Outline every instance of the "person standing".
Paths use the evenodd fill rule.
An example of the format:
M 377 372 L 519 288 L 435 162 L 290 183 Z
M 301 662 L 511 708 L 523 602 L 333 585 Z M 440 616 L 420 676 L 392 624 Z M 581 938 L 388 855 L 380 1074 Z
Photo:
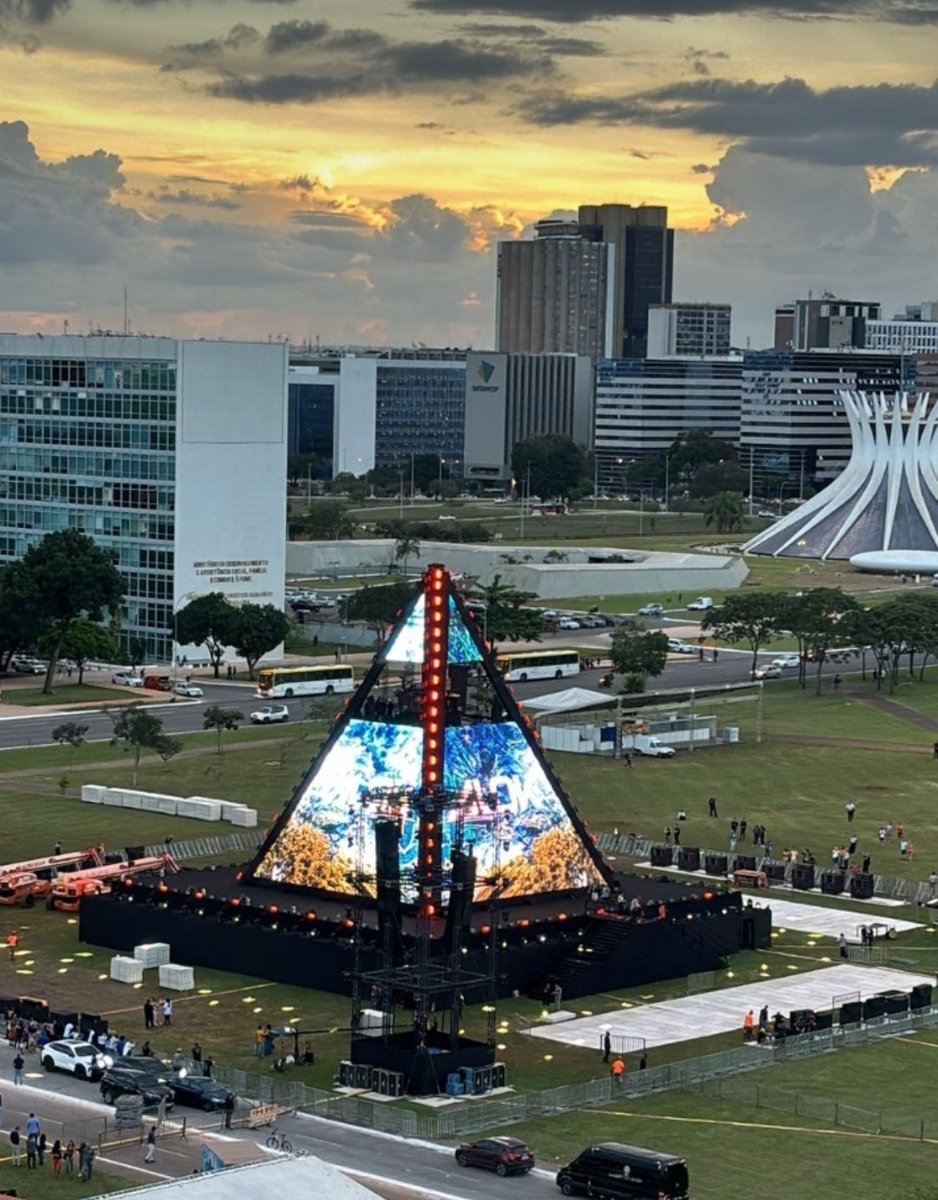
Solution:
M 168 1027 L 172 1026 L 173 1006 L 172 1000 L 167 997 L 162 1000 L 162 1008 L 163 1026 Z
M 839 952 L 842 959 L 848 959 L 848 944 L 844 933 L 842 931 L 838 939 Z
M 202 1063 L 203 1053 L 200 1043 L 196 1040 L 191 1049 L 191 1060 L 197 1063 Z
M 611 1069 L 611 1073 L 616 1085 L 621 1087 L 625 1071 L 625 1064 L 621 1057 L 617 1057 L 612 1064 Z
M 38 1149 L 38 1140 L 35 1134 L 28 1134 L 26 1142 L 27 1170 L 37 1169 Z
M 19 1126 L 15 1126 L 11 1131 L 9 1136 L 11 1148 L 12 1166 L 18 1168 L 21 1164 L 21 1136 Z
M 846 815 L 848 823 L 852 823 L 854 819 L 856 811 L 856 805 L 853 801 L 846 803 L 845 807 Z
M 231 1126 L 232 1116 L 235 1109 L 235 1098 L 233 1093 L 229 1091 L 226 1094 L 223 1107 L 225 1116 L 224 1119 L 224 1128 L 230 1130 Z
M 681 831 L 679 825 L 675 825 L 673 832 L 673 841 L 675 847 L 680 847 L 681 841 Z
M 262 1024 L 258 1022 L 254 1036 L 254 1056 L 260 1058 L 264 1055 L 265 1032 Z
M 753 1010 L 749 1009 L 744 1019 L 743 1025 L 744 1035 L 745 1042 L 751 1042 L 753 1038 L 755 1023 L 755 1016 Z
M 74 1141 L 70 1138 L 64 1149 L 63 1153 L 64 1165 L 66 1174 L 72 1174 L 76 1149 Z
M 625 750 L 623 753 L 623 760 L 626 768 L 632 768 L 632 758 L 631 751 Z
M 44 1131 L 40 1131 L 37 1140 L 37 1149 L 38 1163 L 39 1167 L 44 1166 L 45 1156 L 47 1145 L 47 1137 Z
M 86 1145 L 82 1178 L 88 1181 L 92 1178 L 95 1155 L 95 1151 L 93 1145 Z
M 708 810 L 710 818 L 718 818 L 717 801 L 716 796 L 711 795 L 708 802 Z
M 62 1173 L 63 1161 L 63 1151 L 60 1139 L 56 1138 L 53 1144 L 51 1153 L 52 1157 L 53 1175 L 57 1176 Z
M 157 1130 L 156 1125 L 151 1125 L 146 1138 L 146 1151 L 144 1161 L 150 1163 L 155 1162 L 155 1154 Z
M 146 1029 L 150 1030 L 154 1028 L 155 1024 L 154 1018 L 155 1014 L 154 1004 L 152 998 L 148 998 L 143 1005 L 144 1020 Z
M 604 1035 L 603 1044 L 603 1063 L 609 1063 L 612 1045 L 610 1032 L 607 1030 Z
M 16 952 L 18 947 L 19 937 L 18 933 L 14 930 L 9 933 L 7 937 L 7 944 L 10 962 L 14 961 Z

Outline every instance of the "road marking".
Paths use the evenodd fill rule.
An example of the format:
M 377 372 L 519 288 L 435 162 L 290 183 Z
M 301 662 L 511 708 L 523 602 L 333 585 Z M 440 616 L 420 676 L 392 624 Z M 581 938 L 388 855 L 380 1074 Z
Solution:
M 717 1126 L 764 1131 L 775 1131 L 808 1134 L 818 1136 L 841 1137 L 859 1139 L 889 1140 L 893 1141 L 938 1144 L 938 1139 L 922 1138 L 918 1136 L 892 1135 L 877 1133 L 852 1131 L 837 1129 L 823 1129 L 767 1123 L 737 1121 L 724 1119 L 684 1117 L 655 1114 L 650 1114 L 634 1111 L 590 1110 L 598 1115 L 603 1115 L 636 1118 L 653 1121 Z
M 938 1043 L 930 1042 L 921 1038 L 905 1037 L 900 1037 L 895 1040 L 903 1042 L 913 1043 L 926 1046 L 934 1049 L 938 1049 Z
M 172 1181 L 175 1177 L 164 1173 L 153 1170 L 147 1167 L 142 1167 L 132 1163 L 123 1162 L 122 1160 L 104 1157 L 98 1154 L 95 1159 L 96 1163 L 115 1166 L 140 1173 L 162 1181 Z

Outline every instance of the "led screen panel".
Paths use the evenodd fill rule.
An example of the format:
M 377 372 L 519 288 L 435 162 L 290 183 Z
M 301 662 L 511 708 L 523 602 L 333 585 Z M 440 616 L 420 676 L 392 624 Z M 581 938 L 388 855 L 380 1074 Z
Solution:
M 519 727 L 510 723 L 449 728 L 446 735 L 444 784 L 448 797 L 441 824 L 444 871 L 459 836 L 478 860 L 475 901 L 486 900 L 496 886 L 500 897 L 514 898 L 584 887 L 602 880 L 545 771 Z M 254 873 L 260 879 L 347 895 L 360 891 L 375 897 L 376 851 L 373 825 L 379 816 L 396 815 L 401 821 L 400 855 L 402 895 L 406 903 L 417 900 L 418 815 L 410 803 L 419 788 L 423 735 L 420 727 L 352 719 L 315 769 L 292 813 Z
M 487 899 L 496 879 L 500 880 L 499 897 L 512 898 L 585 887 L 603 881 L 547 774 L 520 728 L 512 723 L 456 727 L 447 730 L 444 785 L 459 798 L 464 844 L 470 846 L 478 861 L 475 900 Z M 455 807 L 448 812 L 443 847 L 448 853 L 457 830 Z
M 425 616 L 425 596 L 421 594 L 405 622 L 390 641 L 385 656 L 388 661 L 420 665 L 423 661 L 424 626 Z M 480 662 L 481 656 L 458 611 L 455 600 L 449 596 L 449 615 L 448 662 L 452 664 L 464 664 Z

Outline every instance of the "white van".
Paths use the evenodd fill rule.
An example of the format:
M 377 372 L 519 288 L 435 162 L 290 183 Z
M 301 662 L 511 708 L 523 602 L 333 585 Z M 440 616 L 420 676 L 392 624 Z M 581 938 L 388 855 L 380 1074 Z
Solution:
M 688 611 L 704 611 L 714 608 L 714 602 L 712 596 L 699 596 L 687 605 Z
M 638 735 L 624 735 L 622 742 L 622 749 L 640 755 L 652 757 L 664 757 L 668 758 L 676 756 L 674 747 L 664 744 L 654 735 L 636 734 Z

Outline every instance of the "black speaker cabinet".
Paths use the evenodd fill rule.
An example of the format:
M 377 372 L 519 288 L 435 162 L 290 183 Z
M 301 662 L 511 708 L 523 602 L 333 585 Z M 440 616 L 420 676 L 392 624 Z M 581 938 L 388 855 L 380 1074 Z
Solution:
M 833 1011 L 815 1012 L 815 1028 L 819 1031 L 825 1031 L 831 1029 L 833 1025 Z
M 885 994 L 877 994 L 866 999 L 863 1003 L 863 1016 L 864 1020 L 871 1020 L 885 1015 L 887 1006 L 887 999 Z
M 783 882 L 785 878 L 786 867 L 784 863 L 772 862 L 764 864 L 763 869 L 769 881 L 774 882 Z
M 910 1009 L 917 1010 L 929 1007 L 932 1002 L 933 987 L 929 984 L 918 984 L 913 987 L 910 997 Z
M 802 890 L 810 890 L 814 887 L 815 869 L 813 865 L 801 863 L 802 864 L 795 864 L 792 869 L 791 882 L 793 887 Z
M 892 990 L 885 993 L 886 1007 L 886 1013 L 889 1015 L 900 1015 L 908 1012 L 909 1008 L 909 994 L 896 990 Z
M 814 1010 L 810 1009 L 803 1009 L 801 1010 L 791 1010 L 789 1017 L 789 1025 L 790 1029 L 793 1034 L 798 1034 L 814 1028 L 815 1016 Z
M 678 864 L 681 869 L 687 871 L 696 871 L 700 869 L 701 857 L 699 848 L 681 847 L 678 851 Z
M 705 869 L 706 873 L 712 875 L 725 876 L 727 873 L 727 857 L 724 855 L 709 854 L 705 856 Z
M 734 870 L 757 870 L 757 861 L 754 856 L 744 855 L 736 855 Z
M 874 875 L 866 873 L 852 876 L 850 882 L 850 893 L 852 897 L 859 899 L 871 899 L 874 894 Z
M 673 855 L 672 847 L 665 845 L 654 845 L 651 850 L 651 865 L 657 867 L 669 867 L 672 865 Z
M 841 1007 L 840 1012 L 839 1022 L 841 1026 L 859 1024 L 863 1018 L 863 1005 L 858 1001 L 845 1002 Z
M 843 893 L 845 885 L 845 880 L 844 875 L 838 871 L 836 872 L 824 872 L 821 876 L 820 884 L 822 893 L 830 895 L 835 895 Z

